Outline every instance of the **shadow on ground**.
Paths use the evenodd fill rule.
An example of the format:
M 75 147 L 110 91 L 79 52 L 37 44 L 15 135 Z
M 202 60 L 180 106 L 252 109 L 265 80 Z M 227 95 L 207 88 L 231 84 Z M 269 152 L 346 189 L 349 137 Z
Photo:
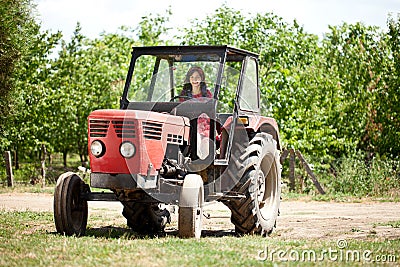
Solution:
M 109 226 L 93 228 L 87 228 L 85 236 L 100 238 L 108 238 L 117 239 L 121 238 L 130 239 L 146 239 L 153 238 L 174 237 L 178 237 L 178 230 L 170 228 L 165 230 L 165 232 L 158 233 L 152 234 L 140 234 L 134 231 L 129 228 Z M 239 236 L 232 230 L 202 230 L 202 234 L 201 237 L 215 237 L 217 238 L 229 236 L 234 236 L 232 237 Z

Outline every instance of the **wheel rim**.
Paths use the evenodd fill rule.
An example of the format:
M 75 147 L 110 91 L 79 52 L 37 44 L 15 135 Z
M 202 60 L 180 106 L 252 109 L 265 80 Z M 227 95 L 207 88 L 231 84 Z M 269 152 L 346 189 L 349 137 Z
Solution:
M 263 172 L 259 171 L 257 177 L 257 197 L 260 208 L 264 205 L 264 198 L 266 195 L 266 189 L 265 178 Z
M 202 222 L 202 205 L 203 207 L 202 198 L 202 194 L 203 194 L 202 190 L 199 190 L 198 205 L 196 209 L 195 210 L 194 218 L 195 230 L 195 234 L 196 238 L 199 238 L 201 236 Z
M 276 163 L 273 158 L 266 156 L 261 163 L 261 167 L 262 171 L 260 170 L 258 175 L 257 184 L 258 203 L 257 203 L 260 213 L 264 220 L 269 220 L 274 217 L 274 213 L 276 212 L 276 206 L 275 208 L 277 197 L 277 181 L 273 178 L 277 176 Z

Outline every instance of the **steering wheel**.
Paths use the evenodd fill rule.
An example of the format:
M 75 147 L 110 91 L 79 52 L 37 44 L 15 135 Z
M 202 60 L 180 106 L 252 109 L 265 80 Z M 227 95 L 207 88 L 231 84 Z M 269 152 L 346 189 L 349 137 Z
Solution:
M 174 102 L 175 99 L 182 98 L 187 99 L 189 99 L 193 98 L 185 95 L 178 95 L 173 97 L 172 97 L 169 102 Z

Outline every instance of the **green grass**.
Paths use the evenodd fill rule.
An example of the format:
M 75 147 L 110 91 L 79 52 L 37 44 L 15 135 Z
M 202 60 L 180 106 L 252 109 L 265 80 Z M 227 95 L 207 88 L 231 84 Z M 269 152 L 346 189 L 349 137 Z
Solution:
M 165 236 L 153 237 L 138 236 L 123 225 L 117 225 L 113 227 L 98 227 L 108 218 L 103 215 L 91 217 L 86 236 L 80 238 L 63 236 L 55 233 L 52 213 L 46 212 L 16 212 L 0 211 L 0 266 L 272 266 L 280 263 L 283 258 L 290 260 L 286 264 L 293 266 L 315 266 L 314 260 L 302 260 L 302 255 L 307 256 L 312 250 L 316 257 L 315 261 L 326 266 L 337 264 L 351 266 L 355 264 L 361 266 L 365 261 L 346 260 L 346 252 L 359 252 L 361 256 L 365 252 L 371 252 L 366 259 L 376 259 L 377 255 L 384 255 L 389 260 L 400 263 L 400 240 L 348 240 L 345 249 L 339 250 L 336 241 L 314 239 L 304 240 L 283 240 L 277 234 L 267 238 L 256 236 L 235 237 L 230 234 L 219 237 L 209 235 L 198 240 L 192 239 L 179 239 L 173 232 Z M 338 253 L 330 255 L 325 253 L 330 250 Z M 319 259 L 325 252 L 324 261 Z M 279 256 L 280 251 L 286 254 Z M 294 261 L 297 256 L 299 261 Z M 342 253 L 342 259 L 339 258 Z
M 364 196 L 364 197 L 341 193 L 328 193 L 324 195 L 318 194 L 320 193 L 311 194 L 288 192 L 282 192 L 282 201 L 303 201 L 307 202 L 311 201 L 330 202 L 354 203 L 360 203 L 372 201 L 375 202 L 400 202 L 400 197 L 384 196 Z
M 379 226 L 390 226 L 394 228 L 400 228 L 400 220 L 398 221 L 393 221 L 382 223 L 380 223 L 374 224 L 374 227 Z
M 49 184 L 44 187 L 38 184 L 34 185 L 26 184 L 22 183 L 21 183 L 14 184 L 14 187 L 9 187 L 6 185 L 0 186 L 0 194 L 11 193 L 38 193 L 53 194 L 54 192 L 55 184 Z
M 331 193 L 332 194 L 327 194 L 323 195 L 319 194 L 311 196 L 307 196 L 310 198 L 315 201 L 336 202 L 358 203 L 366 202 L 370 201 L 379 202 L 400 202 L 400 197 L 396 196 L 397 197 L 387 196 L 362 196 L 364 197 L 351 195 L 350 194 L 338 193 L 333 194 Z

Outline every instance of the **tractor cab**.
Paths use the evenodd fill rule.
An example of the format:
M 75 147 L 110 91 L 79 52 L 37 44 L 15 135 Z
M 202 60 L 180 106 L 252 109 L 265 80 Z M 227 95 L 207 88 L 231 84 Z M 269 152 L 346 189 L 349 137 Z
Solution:
M 226 46 L 167 46 L 163 47 L 143 47 L 133 48 L 132 59 L 121 101 L 121 109 L 151 111 L 185 117 L 190 120 L 190 159 L 197 162 L 192 167 L 211 164 L 228 165 L 232 140 L 227 133 L 236 127 L 236 123 L 249 124 L 248 116 L 259 114 L 258 65 L 257 61 L 258 55 L 247 51 Z M 195 94 L 190 81 L 192 75 L 199 79 L 203 90 L 203 94 Z

